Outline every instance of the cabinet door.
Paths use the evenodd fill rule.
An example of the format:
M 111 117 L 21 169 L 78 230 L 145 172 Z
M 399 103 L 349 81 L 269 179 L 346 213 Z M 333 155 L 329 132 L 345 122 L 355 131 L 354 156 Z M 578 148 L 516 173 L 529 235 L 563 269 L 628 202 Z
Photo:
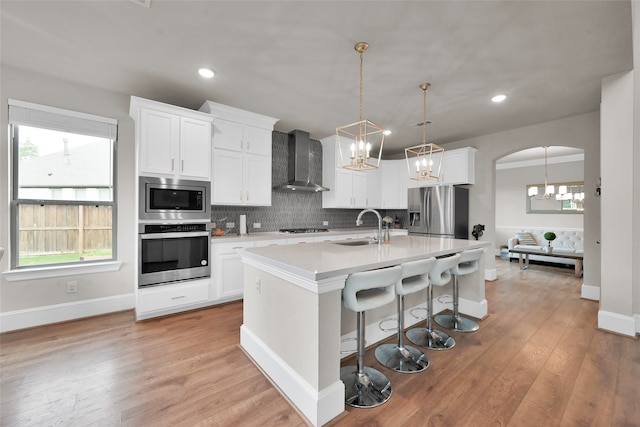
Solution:
M 460 150 L 453 150 L 451 151 L 445 151 L 443 161 L 441 177 L 441 182 L 444 184 L 462 184 L 468 182 L 468 168 L 466 151 Z
M 211 174 L 211 123 L 195 119 L 185 118 L 181 118 L 180 133 L 180 175 L 185 178 L 194 179 L 210 180 Z
M 265 156 L 270 156 L 272 152 L 272 131 L 248 125 L 244 125 L 244 137 L 243 139 L 245 152 Z
M 237 205 L 242 204 L 244 200 L 243 183 L 243 153 L 237 152 L 214 149 L 213 158 L 212 200 L 213 204 Z
M 353 207 L 358 208 L 366 208 L 367 184 L 367 175 L 364 175 L 369 172 L 353 172 L 353 178 L 352 195 L 354 202 Z
M 172 176 L 177 170 L 179 134 L 180 121 L 178 116 L 171 114 L 149 109 L 141 109 L 140 116 L 139 130 L 140 134 L 139 157 L 139 171 L 141 175 L 149 175 Z
M 218 257 L 219 277 L 220 291 L 219 297 L 221 298 L 242 297 L 243 293 L 244 269 L 241 256 L 235 253 L 229 254 L 220 254 Z
M 271 206 L 271 194 L 272 190 L 271 179 L 271 156 L 261 156 L 249 154 L 245 154 L 244 174 L 245 178 L 244 183 L 244 201 L 246 205 Z
M 366 172 L 366 189 L 367 193 L 365 202 L 367 208 L 372 208 L 377 209 L 382 207 L 382 188 L 384 161 L 381 164 L 380 168 Z
M 331 190 L 335 192 L 335 207 L 341 207 L 348 208 L 353 207 L 353 172 L 345 169 L 335 169 L 336 177 L 335 188 Z
M 213 125 L 213 144 L 214 148 L 220 148 L 239 152 L 243 151 L 243 125 L 239 123 L 229 121 L 221 119 L 215 119 Z

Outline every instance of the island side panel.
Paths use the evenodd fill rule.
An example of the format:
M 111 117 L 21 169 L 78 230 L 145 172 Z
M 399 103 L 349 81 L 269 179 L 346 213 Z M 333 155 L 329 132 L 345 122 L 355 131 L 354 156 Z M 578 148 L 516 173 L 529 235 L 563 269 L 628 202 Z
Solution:
M 333 291 L 323 294 L 318 294 L 302 288 L 290 282 L 254 267 L 245 264 L 244 310 L 243 327 L 247 328 L 287 365 L 314 389 L 319 391 L 336 383 L 339 379 L 340 353 L 339 354 L 341 291 Z

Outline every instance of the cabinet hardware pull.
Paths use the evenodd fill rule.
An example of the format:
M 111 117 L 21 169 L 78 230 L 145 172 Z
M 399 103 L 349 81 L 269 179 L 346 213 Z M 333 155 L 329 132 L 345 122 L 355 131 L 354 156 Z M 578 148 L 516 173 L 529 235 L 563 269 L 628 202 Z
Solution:
M 241 190 L 239 193 L 239 198 L 242 202 L 243 199 L 243 195 Z
M 249 201 L 249 192 L 247 189 L 246 194 L 246 200 Z
M 174 159 L 172 159 L 171 162 L 171 170 L 173 173 L 174 169 Z
M 242 246 L 238 246 L 231 248 L 235 250 L 236 249 L 240 249 L 245 247 Z
M 185 172 L 184 171 L 184 160 L 181 160 L 181 173 Z
M 242 140 L 238 141 L 240 142 L 240 149 L 243 150 L 243 141 Z
M 173 300 L 184 298 L 187 296 L 184 295 L 180 295 L 182 296 L 176 296 L 170 298 Z
M 246 150 L 249 151 L 250 151 L 250 141 L 247 141 L 246 144 Z

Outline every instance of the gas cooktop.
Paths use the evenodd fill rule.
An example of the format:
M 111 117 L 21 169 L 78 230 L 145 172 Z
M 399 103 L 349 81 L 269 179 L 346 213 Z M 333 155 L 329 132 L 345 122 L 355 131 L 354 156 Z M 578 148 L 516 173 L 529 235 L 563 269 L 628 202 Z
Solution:
M 330 231 L 326 228 L 287 228 L 285 229 L 280 229 L 279 232 L 284 233 L 310 233 L 322 232 L 326 232 Z

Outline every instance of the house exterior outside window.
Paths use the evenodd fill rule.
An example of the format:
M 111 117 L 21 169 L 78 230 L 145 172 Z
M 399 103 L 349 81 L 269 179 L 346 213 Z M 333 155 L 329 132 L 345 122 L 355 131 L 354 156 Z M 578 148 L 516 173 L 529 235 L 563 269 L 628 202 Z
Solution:
M 12 147 L 11 230 L 11 268 L 22 268 L 65 265 L 108 260 L 114 260 L 116 255 L 115 236 L 116 215 L 115 196 L 115 158 L 117 134 L 117 121 L 112 119 L 9 99 L 9 119 Z

